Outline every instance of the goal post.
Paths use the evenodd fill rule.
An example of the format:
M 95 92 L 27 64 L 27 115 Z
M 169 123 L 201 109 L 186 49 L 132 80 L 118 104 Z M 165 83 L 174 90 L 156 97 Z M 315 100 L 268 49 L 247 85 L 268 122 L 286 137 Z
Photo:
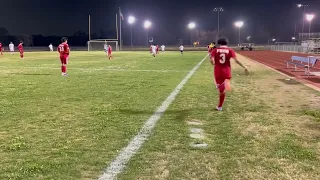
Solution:
M 95 40 L 91 40 L 87 42 L 88 50 L 89 51 L 102 51 L 104 47 L 104 43 L 105 44 L 111 45 L 111 46 L 115 51 L 119 51 L 118 40 L 116 39 L 93 39 Z

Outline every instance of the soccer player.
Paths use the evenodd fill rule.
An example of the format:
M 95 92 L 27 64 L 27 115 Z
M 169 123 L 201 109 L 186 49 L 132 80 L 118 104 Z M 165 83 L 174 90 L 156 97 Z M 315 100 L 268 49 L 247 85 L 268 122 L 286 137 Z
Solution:
M 49 46 L 48 45 L 50 52 L 53 52 L 53 46 L 51 42 Z
M 154 44 L 152 45 L 151 46 L 151 52 L 154 57 L 156 56 L 156 45 Z
M 9 45 L 10 54 L 13 55 L 14 53 L 14 45 L 11 41 Z
M 61 40 L 62 42 L 58 47 L 58 51 L 60 55 L 61 66 L 62 76 L 67 76 L 67 72 L 66 74 L 67 68 L 68 60 L 70 49 L 69 50 L 68 39 L 65 37 L 64 36 Z
M 104 50 L 107 54 L 108 50 L 108 44 L 106 42 L 104 45 Z
M 2 56 L 3 54 L 3 49 L 1 41 L 0 43 L 0 52 Z
M 166 51 L 165 50 L 165 46 L 163 44 L 161 47 L 162 52 Z
M 109 59 L 109 60 L 113 59 L 112 52 L 112 48 L 110 44 L 108 47 L 107 53 L 108 52 L 107 54 Z
M 250 73 L 249 72 L 248 68 L 239 61 L 236 57 L 235 52 L 231 48 L 227 47 L 228 42 L 227 39 L 220 39 L 219 38 L 218 43 L 220 47 L 213 49 L 211 53 L 211 64 L 214 65 L 214 75 L 216 86 L 220 94 L 219 97 L 219 102 L 217 107 L 215 108 L 219 111 L 222 111 L 222 107 L 224 102 L 225 96 L 225 91 L 230 89 L 231 70 L 231 66 L 230 59 L 233 58 L 237 64 L 244 68 L 246 73 Z
M 159 54 L 159 47 L 160 46 L 156 45 L 156 54 Z
M 182 54 L 183 54 L 184 46 L 182 44 L 179 48 L 181 53 Z
M 21 59 L 25 58 L 24 57 L 24 52 L 23 45 L 23 41 L 20 41 L 19 45 L 18 46 L 18 51 L 19 49 Z

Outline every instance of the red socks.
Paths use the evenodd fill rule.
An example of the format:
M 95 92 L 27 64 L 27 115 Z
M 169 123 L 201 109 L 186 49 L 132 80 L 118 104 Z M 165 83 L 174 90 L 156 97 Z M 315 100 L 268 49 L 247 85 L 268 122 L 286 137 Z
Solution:
M 219 99 L 219 103 L 218 107 L 222 107 L 224 102 L 225 98 L 226 95 L 224 91 L 225 91 L 225 87 L 224 83 L 218 86 L 220 87 L 218 87 L 220 94 Z
M 66 73 L 66 66 L 61 66 L 61 69 L 62 73 Z

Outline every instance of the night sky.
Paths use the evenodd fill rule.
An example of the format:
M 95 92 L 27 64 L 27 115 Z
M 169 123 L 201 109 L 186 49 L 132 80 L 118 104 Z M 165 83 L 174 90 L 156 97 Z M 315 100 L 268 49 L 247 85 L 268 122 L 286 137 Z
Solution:
M 296 7 L 296 3 L 301 3 L 310 4 L 306 12 L 314 12 L 316 16 L 320 16 L 320 1 L 312 0 L 304 0 L 303 2 L 288 0 L 262 0 L 258 1 L 248 0 L 226 0 L 222 1 L 206 0 L 173 0 L 169 1 L 163 0 L 75 0 L 56 0 L 52 1 L 36 0 L 16 0 L 3 2 L 0 7 L 0 27 L 4 27 L 8 30 L 10 34 L 24 34 L 63 35 L 70 35 L 79 30 L 88 32 L 88 15 L 91 15 L 92 33 L 100 33 L 102 28 L 106 33 L 114 30 L 115 22 L 115 14 L 120 6 L 125 17 L 129 15 L 134 15 L 137 19 L 134 29 L 135 39 L 144 38 L 145 34 L 142 24 L 145 19 L 151 20 L 153 24 L 149 34 L 159 37 L 163 33 L 167 39 L 176 38 L 187 31 L 186 27 L 188 22 L 192 21 L 196 22 L 198 29 L 206 30 L 210 30 L 217 27 L 217 13 L 212 12 L 212 8 L 222 6 L 225 11 L 221 14 L 220 27 L 237 31 L 233 25 L 234 21 L 238 20 L 242 20 L 246 23 L 243 28 L 243 34 L 253 36 L 259 33 L 257 29 L 265 29 L 275 37 L 282 39 L 291 38 L 294 32 L 294 24 L 297 23 L 297 31 L 301 32 L 302 11 Z M 126 20 L 121 22 L 123 23 L 123 38 L 127 40 L 130 33 L 130 29 Z M 320 17 L 315 17 L 312 28 L 315 31 L 320 31 Z M 109 33 L 109 38 L 113 38 L 112 35 Z M 308 31 L 308 23 L 305 30 Z

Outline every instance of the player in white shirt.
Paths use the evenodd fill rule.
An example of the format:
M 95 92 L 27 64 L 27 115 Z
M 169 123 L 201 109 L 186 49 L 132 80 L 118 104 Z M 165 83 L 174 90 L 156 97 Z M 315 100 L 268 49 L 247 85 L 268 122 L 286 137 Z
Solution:
M 109 48 L 108 44 L 104 44 L 104 50 L 107 54 L 108 52 L 108 48 Z
M 151 46 L 151 52 L 154 57 L 156 56 L 156 45 L 155 44 Z
M 183 54 L 184 46 L 182 44 L 179 48 L 181 53 L 182 54 Z
M 9 45 L 10 54 L 12 54 L 13 56 L 14 52 L 14 45 L 11 41 Z
M 162 52 L 166 51 L 165 50 L 165 46 L 163 44 L 161 47 Z
M 48 46 L 50 51 L 53 52 L 53 46 L 51 42 L 49 46 Z

